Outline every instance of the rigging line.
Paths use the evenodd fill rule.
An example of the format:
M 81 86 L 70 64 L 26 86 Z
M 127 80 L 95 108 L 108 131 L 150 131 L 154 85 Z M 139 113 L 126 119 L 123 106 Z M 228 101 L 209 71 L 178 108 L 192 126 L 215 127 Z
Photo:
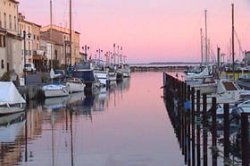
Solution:
M 234 29 L 234 33 L 236 37 L 238 43 L 239 51 L 239 57 L 237 58 L 243 58 L 243 51 L 241 43 L 238 35 L 236 29 Z
M 68 0 L 64 0 L 64 4 L 63 17 L 61 18 L 64 25 L 62 26 L 65 28 L 67 28 L 67 22 L 68 16 L 67 18 L 68 14 L 68 6 L 69 6 L 67 2 L 68 2 Z
M 193 39 L 197 37 L 197 29 L 200 29 L 202 27 L 200 26 L 202 22 L 203 24 L 203 16 L 201 13 L 199 19 L 196 20 L 198 20 L 196 24 L 195 23 L 193 28 L 194 30 L 192 33 L 192 37 L 191 35 L 192 39 Z M 189 43 L 185 43 L 187 44 L 186 47 L 189 47 L 190 41 Z M 199 42 L 199 43 L 200 45 L 200 40 L 198 41 L 198 39 L 196 40 Z M 200 47 L 198 48 L 200 49 Z M 200 52 L 200 50 L 198 51 Z

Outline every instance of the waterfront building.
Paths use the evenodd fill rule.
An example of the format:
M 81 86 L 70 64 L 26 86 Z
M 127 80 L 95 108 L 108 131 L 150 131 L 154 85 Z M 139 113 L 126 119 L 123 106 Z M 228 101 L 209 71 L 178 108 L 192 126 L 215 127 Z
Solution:
M 25 43 L 26 47 L 25 46 L 26 54 L 26 58 L 25 56 L 26 62 L 27 63 L 32 63 L 34 64 L 36 69 L 38 70 L 42 70 L 44 66 L 42 65 L 44 60 L 45 60 L 45 53 L 41 50 L 40 45 L 40 32 L 41 26 L 37 24 L 26 20 L 24 14 L 23 16 L 20 12 L 18 16 L 19 26 L 19 33 L 21 36 L 24 41 L 24 38 L 23 32 L 25 31 L 26 33 Z M 24 57 L 24 42 L 23 40 L 22 45 L 22 57 Z
M 0 0 L 0 78 L 5 72 L 10 71 L 14 71 L 20 76 L 22 75 L 23 71 L 21 51 L 21 38 L 18 32 L 19 27 L 18 22 L 18 8 L 19 2 L 15 0 Z
M 69 29 L 53 25 L 52 26 L 48 25 L 49 26 L 42 27 L 41 30 L 41 39 L 45 41 L 49 41 L 53 46 L 51 48 L 51 54 L 47 54 L 47 55 L 48 60 L 53 60 L 53 65 L 56 66 L 61 67 L 65 66 L 65 61 L 68 66 L 71 63 L 73 65 L 81 60 L 80 49 L 80 33 L 76 31 L 72 30 L 72 53 L 70 58 L 70 33 Z

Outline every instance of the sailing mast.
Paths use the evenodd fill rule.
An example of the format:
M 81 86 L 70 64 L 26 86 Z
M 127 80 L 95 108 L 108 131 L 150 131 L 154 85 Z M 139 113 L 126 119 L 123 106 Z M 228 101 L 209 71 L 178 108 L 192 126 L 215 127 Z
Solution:
M 72 0 L 69 0 L 69 20 L 70 26 L 69 24 L 70 38 L 70 67 L 72 64 Z
M 203 35 L 202 28 L 200 28 L 201 42 L 201 65 L 203 65 L 204 61 L 203 55 L 204 57 L 203 52 Z
M 208 46 L 207 39 L 207 10 L 205 10 L 205 63 L 207 66 L 208 62 L 208 47 L 207 44 Z
M 235 69 L 234 56 L 235 56 L 234 49 L 234 5 L 232 2 L 232 58 L 233 72 L 233 78 L 235 81 Z
M 52 53 L 53 55 L 52 46 L 52 0 L 50 0 L 50 29 L 49 36 L 50 40 L 49 38 L 50 42 L 51 46 L 50 44 L 51 48 L 51 56 L 50 67 L 52 70 L 53 66 L 53 60 L 52 56 L 53 58 Z

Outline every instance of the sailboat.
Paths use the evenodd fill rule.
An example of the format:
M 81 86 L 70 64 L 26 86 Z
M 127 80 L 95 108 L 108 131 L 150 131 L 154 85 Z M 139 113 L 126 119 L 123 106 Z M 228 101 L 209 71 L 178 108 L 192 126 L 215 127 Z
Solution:
M 55 84 L 53 83 L 53 79 L 58 77 L 61 75 L 59 74 L 55 74 L 53 67 L 53 63 L 52 52 L 51 50 L 51 66 L 50 77 L 52 81 L 52 84 L 46 85 L 42 87 L 42 89 L 44 92 L 46 98 L 51 97 L 58 97 L 65 96 L 69 95 L 69 92 L 65 85 L 59 84 Z M 50 40 L 52 43 L 52 1 L 50 0 Z M 51 49 L 52 51 L 52 47 L 51 45 Z
M 14 82 L 7 82 L 1 81 L 0 84 L 0 94 L 1 92 L 0 99 L 0 115 L 5 115 L 20 112 L 24 111 L 26 103 L 26 102 L 17 89 L 13 83 Z

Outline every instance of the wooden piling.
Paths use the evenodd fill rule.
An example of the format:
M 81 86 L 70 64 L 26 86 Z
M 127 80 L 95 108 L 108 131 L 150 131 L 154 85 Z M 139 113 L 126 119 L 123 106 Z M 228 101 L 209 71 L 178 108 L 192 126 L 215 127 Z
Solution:
M 202 120 L 203 124 L 203 166 L 207 166 L 208 164 L 207 151 L 207 147 L 208 143 L 207 142 L 208 138 L 206 137 L 208 137 L 207 130 L 208 127 L 207 122 L 208 122 L 207 117 L 207 95 L 205 94 L 203 94 L 203 113 L 202 111 L 203 115 L 202 117 L 203 121 Z
M 229 148 L 230 144 L 229 139 L 229 130 L 230 130 L 229 126 L 230 128 L 229 123 L 229 104 L 224 104 L 224 164 L 225 166 L 229 166 L 229 159 L 230 161 L 229 154 Z
M 212 166 L 217 166 L 217 152 L 218 154 L 217 149 L 217 137 L 216 139 L 217 133 L 216 118 L 216 99 L 214 96 L 212 99 L 212 106 L 211 110 L 212 114 Z
M 190 144 L 191 138 L 190 140 L 191 135 L 189 134 L 191 134 L 190 121 L 190 116 L 191 118 L 190 113 L 190 105 L 189 106 L 187 110 L 187 140 L 188 138 L 187 143 L 188 143 L 187 148 L 188 166 L 192 165 L 191 164 L 191 155 L 190 157 L 191 153 L 191 146 L 190 148 L 191 142 Z M 187 93 L 187 99 L 189 103 L 190 104 L 190 98 L 191 93 L 190 89 L 190 85 L 188 85 L 187 90 L 188 88 Z
M 183 131 L 184 135 L 184 160 L 186 165 L 187 163 L 187 129 L 186 131 L 187 127 L 186 129 L 187 123 L 187 118 L 186 113 L 187 115 L 186 111 L 187 111 L 185 107 L 184 109 L 184 104 L 186 101 L 187 92 L 186 94 L 187 87 L 186 83 L 182 82 L 183 86 L 183 100 L 182 104 L 183 110 L 182 108 L 183 112 L 183 116 L 184 124 L 183 123 L 184 133 Z
M 192 87 L 191 92 L 191 118 L 192 124 L 191 122 L 192 126 L 191 124 L 192 132 L 192 166 L 195 166 L 196 164 L 195 148 L 195 91 L 194 87 Z
M 196 124 L 197 128 L 196 133 L 197 147 L 196 151 L 197 155 L 197 166 L 200 166 L 201 164 L 200 146 L 200 125 L 201 121 L 200 114 L 200 90 L 197 90 L 196 97 L 197 97 L 196 104 L 197 108 L 196 109 Z
M 242 148 L 241 152 L 242 150 L 242 166 L 248 166 L 249 162 L 248 155 L 249 157 L 249 150 L 248 145 L 249 147 L 248 141 L 249 137 L 248 139 L 248 114 L 246 113 L 241 113 L 241 136 Z

